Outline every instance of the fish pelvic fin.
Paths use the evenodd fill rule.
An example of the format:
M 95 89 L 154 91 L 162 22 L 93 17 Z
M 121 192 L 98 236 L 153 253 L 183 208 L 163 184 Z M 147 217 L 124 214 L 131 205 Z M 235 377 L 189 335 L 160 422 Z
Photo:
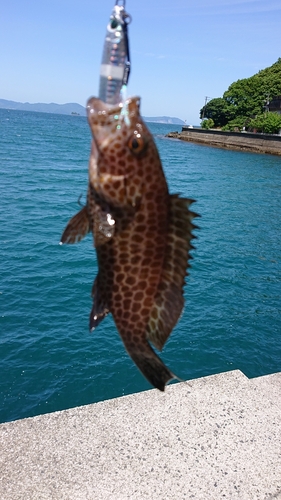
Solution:
M 145 338 L 143 338 L 140 345 L 136 344 L 135 346 L 132 346 L 132 343 L 126 341 L 126 337 L 121 332 L 121 336 L 126 348 L 128 353 L 132 359 L 144 376 L 153 386 L 163 392 L 166 384 L 173 379 L 181 380 L 177 376 L 172 373 L 157 355 L 152 348 Z
M 73 244 L 78 242 L 82 240 L 90 231 L 90 218 L 88 212 L 87 206 L 84 206 L 78 213 L 71 218 L 66 227 L 62 235 L 61 239 L 60 244 Z
M 93 306 L 90 315 L 90 320 L 89 325 L 90 331 L 93 331 L 105 317 L 109 312 L 109 310 L 105 301 L 104 301 L 100 292 L 99 285 L 99 275 L 98 275 L 95 280 L 93 285 L 92 292 L 93 302 Z
M 193 219 L 199 215 L 189 209 L 194 200 L 185 198 L 181 198 L 177 195 L 170 195 L 169 222 L 169 227 L 166 250 L 161 278 L 151 311 L 149 320 L 146 331 L 147 337 L 157 349 L 161 350 L 180 316 L 184 305 L 183 290 L 185 283 L 185 278 L 188 274 L 186 269 L 191 266 L 188 261 L 192 258 L 189 251 L 195 248 L 190 241 L 195 237 L 192 233 L 193 230 L 199 228 L 193 223 Z

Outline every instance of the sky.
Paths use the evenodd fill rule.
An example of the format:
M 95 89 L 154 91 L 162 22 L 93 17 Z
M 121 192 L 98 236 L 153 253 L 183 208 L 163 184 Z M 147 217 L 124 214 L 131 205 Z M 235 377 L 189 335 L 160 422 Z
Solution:
M 126 11 L 133 17 L 129 29 L 129 37 L 132 67 L 127 94 L 141 96 L 141 112 L 146 117 L 167 115 L 180 118 L 190 124 L 196 125 L 200 123 L 199 113 L 205 102 L 205 98 L 221 97 L 231 83 L 239 79 L 248 78 L 260 70 L 272 65 L 281 55 L 281 0 L 276 0 L 134 0 L 126 0 Z M 100 65 L 106 28 L 115 0 L 3 0 L 0 11 L 0 98 L 22 102 L 54 102 L 58 103 L 77 102 L 85 107 L 88 97 L 98 95 Z

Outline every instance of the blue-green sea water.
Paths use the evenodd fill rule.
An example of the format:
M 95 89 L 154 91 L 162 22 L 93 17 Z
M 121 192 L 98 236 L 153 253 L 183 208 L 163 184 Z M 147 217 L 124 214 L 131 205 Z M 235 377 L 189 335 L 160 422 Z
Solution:
M 91 235 L 75 246 L 59 246 L 60 236 L 69 218 L 79 210 L 78 197 L 82 193 L 84 202 L 87 185 L 87 168 L 91 139 L 86 119 L 82 117 L 0 110 L 0 189 L 1 199 L 0 222 L 0 422 L 8 421 L 94 402 L 145 390 L 151 387 L 127 355 L 111 317 L 107 317 L 91 335 L 88 330 L 92 282 L 98 270 Z M 281 157 L 229 151 L 166 139 L 164 134 L 178 128 L 170 125 L 149 124 L 158 146 L 171 192 L 198 200 L 194 209 L 201 215 L 192 265 L 185 292 L 186 303 L 183 314 L 160 356 L 170 369 L 184 379 L 191 379 L 229 370 L 241 369 L 249 378 L 281 371 Z

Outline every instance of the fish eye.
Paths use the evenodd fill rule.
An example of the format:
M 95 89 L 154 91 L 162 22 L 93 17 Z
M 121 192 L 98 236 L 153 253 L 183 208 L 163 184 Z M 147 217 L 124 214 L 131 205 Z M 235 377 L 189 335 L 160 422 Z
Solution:
M 128 144 L 128 146 L 132 153 L 137 156 L 144 152 L 146 148 L 147 144 L 139 132 L 135 131 L 133 136 L 129 139 Z

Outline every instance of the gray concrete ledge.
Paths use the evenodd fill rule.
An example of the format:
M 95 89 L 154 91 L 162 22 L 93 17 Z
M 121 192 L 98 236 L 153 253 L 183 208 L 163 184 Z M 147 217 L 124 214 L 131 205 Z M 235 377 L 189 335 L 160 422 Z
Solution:
M 249 380 L 240 371 L 233 371 L 169 386 L 164 394 L 156 390 L 152 390 L 86 406 L 8 423 L 0 425 L 0 500 L 100 500 L 152 499 L 169 500 L 194 499 L 198 500 L 221 499 L 258 500 L 281 499 L 281 373 Z
M 281 136 L 276 135 L 232 132 L 227 132 L 219 130 L 190 129 L 183 127 L 181 132 L 171 132 L 166 136 L 168 137 L 196 143 L 198 144 L 226 149 L 265 154 L 281 155 Z

